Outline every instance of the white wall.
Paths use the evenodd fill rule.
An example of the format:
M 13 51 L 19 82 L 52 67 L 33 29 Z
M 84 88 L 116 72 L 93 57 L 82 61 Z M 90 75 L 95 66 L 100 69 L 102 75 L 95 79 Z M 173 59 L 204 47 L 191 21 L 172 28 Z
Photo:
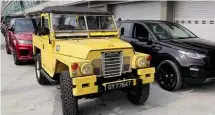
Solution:
M 116 6 L 113 8 L 113 12 L 115 17 L 115 19 L 121 18 L 122 20 L 131 19 L 135 19 L 139 20 L 138 19 L 142 20 L 144 19 L 148 20 L 147 19 L 151 20 L 153 19 L 158 20 L 162 17 L 160 17 L 161 9 L 161 2 L 136 2 L 132 3 L 127 3 L 114 5 Z

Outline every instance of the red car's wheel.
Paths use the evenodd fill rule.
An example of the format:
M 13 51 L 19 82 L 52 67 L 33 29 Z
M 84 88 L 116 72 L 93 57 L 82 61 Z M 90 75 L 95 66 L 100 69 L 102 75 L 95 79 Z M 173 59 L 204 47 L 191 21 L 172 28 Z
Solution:
M 6 44 L 6 52 L 7 54 L 11 54 L 11 52 L 7 43 Z
M 20 65 L 22 63 L 20 62 L 22 61 L 18 60 L 17 55 L 15 49 L 13 52 L 13 57 L 15 65 Z

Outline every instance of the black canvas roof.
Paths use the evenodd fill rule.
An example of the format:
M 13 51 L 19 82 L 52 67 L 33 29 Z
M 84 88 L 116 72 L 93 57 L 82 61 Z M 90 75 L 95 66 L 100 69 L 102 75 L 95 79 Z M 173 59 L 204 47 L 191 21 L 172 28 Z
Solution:
M 42 9 L 42 12 L 47 13 L 55 13 L 59 14 L 64 13 L 62 14 L 66 13 L 70 13 L 83 14 L 112 14 L 109 12 L 105 11 L 91 8 L 85 7 L 69 6 L 47 6 L 49 7 L 44 7 L 46 8 Z

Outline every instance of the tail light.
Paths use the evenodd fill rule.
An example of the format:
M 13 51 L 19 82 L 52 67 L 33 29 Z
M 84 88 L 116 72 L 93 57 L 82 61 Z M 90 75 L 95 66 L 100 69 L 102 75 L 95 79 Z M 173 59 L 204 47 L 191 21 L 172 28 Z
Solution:
M 150 54 L 147 58 L 147 61 L 151 61 L 152 57 Z

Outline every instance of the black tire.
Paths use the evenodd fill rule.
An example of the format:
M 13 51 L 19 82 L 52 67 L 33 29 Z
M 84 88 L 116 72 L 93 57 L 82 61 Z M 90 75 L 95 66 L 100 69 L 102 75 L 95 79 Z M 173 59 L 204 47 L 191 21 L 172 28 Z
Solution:
M 42 66 L 41 65 L 41 57 L 39 53 L 35 56 L 35 68 L 36 78 L 39 84 L 41 85 L 45 85 L 50 83 L 46 77 L 41 73 Z
M 21 65 L 23 63 L 19 60 L 18 60 L 16 51 L 14 49 L 13 54 L 13 58 L 15 66 L 16 65 Z
M 135 90 L 127 93 L 127 97 L 130 102 L 136 105 L 141 105 L 145 103 L 148 99 L 150 91 L 150 84 L 146 84 L 142 85 L 138 86 L 139 87 Z
M 162 88 L 168 91 L 173 91 L 177 90 L 182 87 L 183 84 L 182 81 L 181 73 L 179 67 L 178 68 L 177 64 L 170 60 L 166 60 L 162 61 L 158 66 L 157 69 L 156 78 L 158 82 L 161 87 Z M 170 75 L 164 74 L 165 72 L 163 72 L 162 72 L 164 68 L 164 65 L 168 66 L 167 67 L 167 69 L 169 72 L 170 70 L 172 74 Z M 167 84 L 169 83 L 168 82 L 173 82 L 171 83 Z M 166 81 L 167 83 L 165 84 Z M 167 72 L 166 70 L 166 74 Z
M 70 77 L 69 71 L 64 71 L 66 72 L 62 72 L 60 76 L 60 80 L 61 94 L 62 107 L 63 115 L 78 115 L 78 100 L 73 96 L 72 91 L 72 79 Z

